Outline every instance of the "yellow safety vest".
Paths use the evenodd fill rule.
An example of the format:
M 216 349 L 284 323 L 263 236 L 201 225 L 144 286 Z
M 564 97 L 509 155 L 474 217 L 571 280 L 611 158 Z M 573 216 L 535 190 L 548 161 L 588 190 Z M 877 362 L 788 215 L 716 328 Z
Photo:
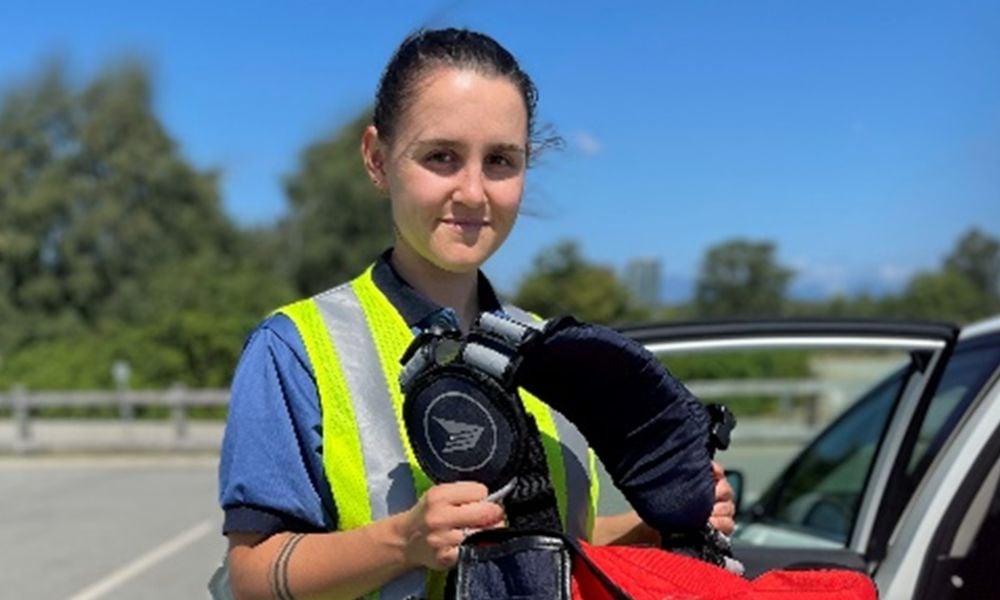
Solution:
M 403 398 L 398 382 L 401 367 L 399 360 L 414 335 L 394 306 L 374 283 L 370 268 L 354 280 L 313 297 L 286 306 L 276 311 L 292 319 L 303 341 L 315 375 L 322 413 L 324 469 L 333 493 L 340 530 L 349 530 L 409 509 L 432 484 L 415 460 L 402 419 Z M 589 539 L 596 511 L 597 481 L 594 456 L 579 431 L 556 411 L 522 390 L 521 395 L 524 405 L 537 422 L 559 508 L 567 533 Z M 392 581 L 372 596 L 395 600 L 414 596 L 439 596 L 443 589 L 443 577 L 420 569 Z M 517 319 L 532 318 L 514 306 L 503 307 Z

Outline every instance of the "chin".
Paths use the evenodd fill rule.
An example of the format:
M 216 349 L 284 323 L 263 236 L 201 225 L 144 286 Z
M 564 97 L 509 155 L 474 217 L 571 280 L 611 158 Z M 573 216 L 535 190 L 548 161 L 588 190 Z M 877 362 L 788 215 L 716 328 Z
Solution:
M 493 252 L 485 249 L 464 248 L 459 251 L 444 252 L 438 255 L 437 266 L 447 271 L 455 273 L 465 273 L 478 270 L 487 259 L 491 256 Z
M 446 259 L 438 261 L 437 266 L 443 270 L 456 274 L 474 272 L 485 262 L 485 259 L 479 260 Z

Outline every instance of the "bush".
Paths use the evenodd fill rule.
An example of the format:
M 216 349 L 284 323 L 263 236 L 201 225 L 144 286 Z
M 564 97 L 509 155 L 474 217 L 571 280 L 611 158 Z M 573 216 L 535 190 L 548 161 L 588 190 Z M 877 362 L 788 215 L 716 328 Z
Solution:
M 809 354 L 803 351 L 755 351 L 751 352 L 737 352 L 692 354 L 661 357 L 661 361 L 673 375 L 683 382 L 704 380 L 739 379 L 759 380 L 774 379 L 801 379 L 810 377 Z M 711 402 L 725 403 L 737 416 L 756 416 L 773 414 L 781 408 L 786 408 L 789 400 L 793 405 L 803 402 L 806 398 L 780 398 L 776 396 L 740 396 L 712 398 Z

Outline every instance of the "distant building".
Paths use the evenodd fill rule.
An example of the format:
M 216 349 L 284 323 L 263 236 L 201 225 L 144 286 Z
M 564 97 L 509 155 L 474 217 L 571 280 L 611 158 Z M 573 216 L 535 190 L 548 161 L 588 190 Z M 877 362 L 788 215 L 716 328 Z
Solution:
M 661 264 L 658 258 L 637 258 L 629 261 L 625 266 L 624 281 L 634 300 L 645 306 L 656 306 L 660 304 L 661 281 Z

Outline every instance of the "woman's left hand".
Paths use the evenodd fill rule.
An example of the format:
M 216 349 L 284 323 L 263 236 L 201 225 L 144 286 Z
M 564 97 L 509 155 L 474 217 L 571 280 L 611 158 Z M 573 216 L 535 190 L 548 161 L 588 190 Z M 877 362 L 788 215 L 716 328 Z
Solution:
M 731 535 L 735 528 L 735 515 L 736 507 L 734 501 L 734 493 L 733 489 L 727 480 L 722 465 L 717 462 L 713 461 L 712 466 L 713 477 L 715 481 L 715 501 L 710 519 L 712 526 L 723 534 Z

